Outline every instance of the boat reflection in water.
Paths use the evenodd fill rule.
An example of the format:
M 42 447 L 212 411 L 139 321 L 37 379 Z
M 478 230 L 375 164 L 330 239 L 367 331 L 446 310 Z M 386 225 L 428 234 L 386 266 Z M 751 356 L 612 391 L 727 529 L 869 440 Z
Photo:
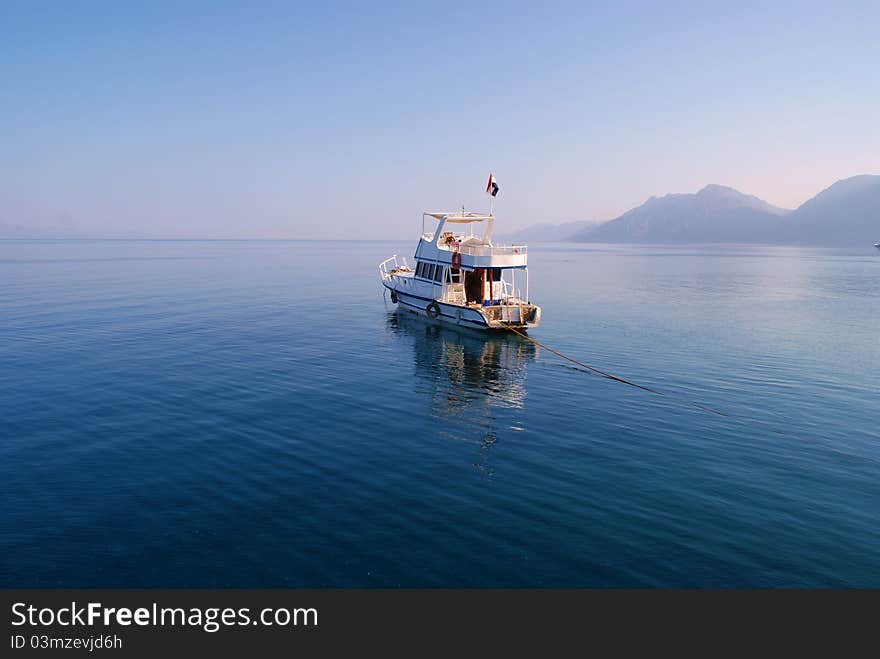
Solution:
M 502 334 L 478 334 L 455 328 L 425 322 L 400 311 L 388 315 L 388 328 L 399 337 L 411 340 L 414 356 L 416 377 L 431 384 L 432 414 L 448 420 L 457 420 L 463 424 L 485 426 L 493 420 L 493 408 L 517 409 L 524 406 L 526 397 L 525 368 L 538 354 L 538 347 L 516 335 Z

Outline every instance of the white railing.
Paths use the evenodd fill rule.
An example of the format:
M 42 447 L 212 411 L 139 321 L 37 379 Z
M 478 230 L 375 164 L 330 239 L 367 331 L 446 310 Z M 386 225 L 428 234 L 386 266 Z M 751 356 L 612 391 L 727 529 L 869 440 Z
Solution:
M 396 254 L 381 262 L 378 267 L 381 280 L 385 280 L 390 279 L 392 274 L 396 271 L 402 270 L 411 271 L 404 257 L 399 257 Z
M 445 301 L 454 304 L 459 304 L 464 305 L 466 301 L 464 285 L 460 283 L 446 283 L 446 296 Z
M 527 246 L 523 245 L 497 245 L 493 246 L 469 245 L 461 245 L 458 249 L 461 253 L 473 256 L 488 256 L 514 254 L 521 255 L 527 254 Z
M 533 318 L 533 313 L 534 307 L 522 297 L 521 289 L 515 287 L 508 282 L 504 282 L 503 293 L 498 305 L 489 308 L 490 317 L 493 321 L 513 324 L 530 322 Z

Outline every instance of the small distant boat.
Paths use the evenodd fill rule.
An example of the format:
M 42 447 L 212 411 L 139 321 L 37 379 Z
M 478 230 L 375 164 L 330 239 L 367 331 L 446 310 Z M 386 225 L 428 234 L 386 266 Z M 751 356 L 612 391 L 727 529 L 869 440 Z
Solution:
M 496 245 L 491 238 L 495 219 L 490 207 L 490 214 L 480 214 L 466 211 L 422 213 L 422 234 L 416 247 L 414 268 L 395 254 L 378 265 L 382 285 L 390 292 L 391 301 L 429 320 L 485 331 L 524 331 L 537 327 L 541 319 L 541 308 L 530 302 L 528 292 L 527 245 Z M 498 189 L 491 174 L 487 191 L 493 198 Z M 438 221 L 433 232 L 425 233 L 425 222 L 429 219 Z M 474 228 L 483 225 L 482 235 L 474 235 Z
M 879 251 L 880 249 L 880 242 L 876 243 L 874 245 L 875 249 L 876 247 Z

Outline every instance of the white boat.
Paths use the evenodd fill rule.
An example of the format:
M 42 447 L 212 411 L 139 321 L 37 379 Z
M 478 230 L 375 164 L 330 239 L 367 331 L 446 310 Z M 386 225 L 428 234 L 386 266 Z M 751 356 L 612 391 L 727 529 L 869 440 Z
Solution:
M 495 245 L 491 239 L 495 217 L 491 214 L 480 214 L 463 211 L 423 213 L 422 232 L 411 267 L 404 259 L 394 255 L 379 264 L 381 283 L 390 293 L 391 300 L 402 308 L 436 322 L 440 322 L 485 331 L 524 331 L 539 326 L 542 309 L 529 301 L 527 258 L 527 245 Z M 434 232 L 425 233 L 425 221 L 437 221 Z M 474 230 L 482 226 L 482 235 L 475 235 Z

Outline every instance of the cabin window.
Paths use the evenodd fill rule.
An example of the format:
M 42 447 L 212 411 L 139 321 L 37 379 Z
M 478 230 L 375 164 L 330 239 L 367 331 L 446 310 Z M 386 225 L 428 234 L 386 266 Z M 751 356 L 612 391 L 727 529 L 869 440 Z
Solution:
M 438 264 L 436 268 L 434 279 L 437 282 L 442 282 L 443 278 L 444 271 L 444 267 L 443 266 Z
M 492 282 L 496 282 L 501 281 L 502 277 L 502 268 L 493 268 L 488 270 L 490 274 Z

